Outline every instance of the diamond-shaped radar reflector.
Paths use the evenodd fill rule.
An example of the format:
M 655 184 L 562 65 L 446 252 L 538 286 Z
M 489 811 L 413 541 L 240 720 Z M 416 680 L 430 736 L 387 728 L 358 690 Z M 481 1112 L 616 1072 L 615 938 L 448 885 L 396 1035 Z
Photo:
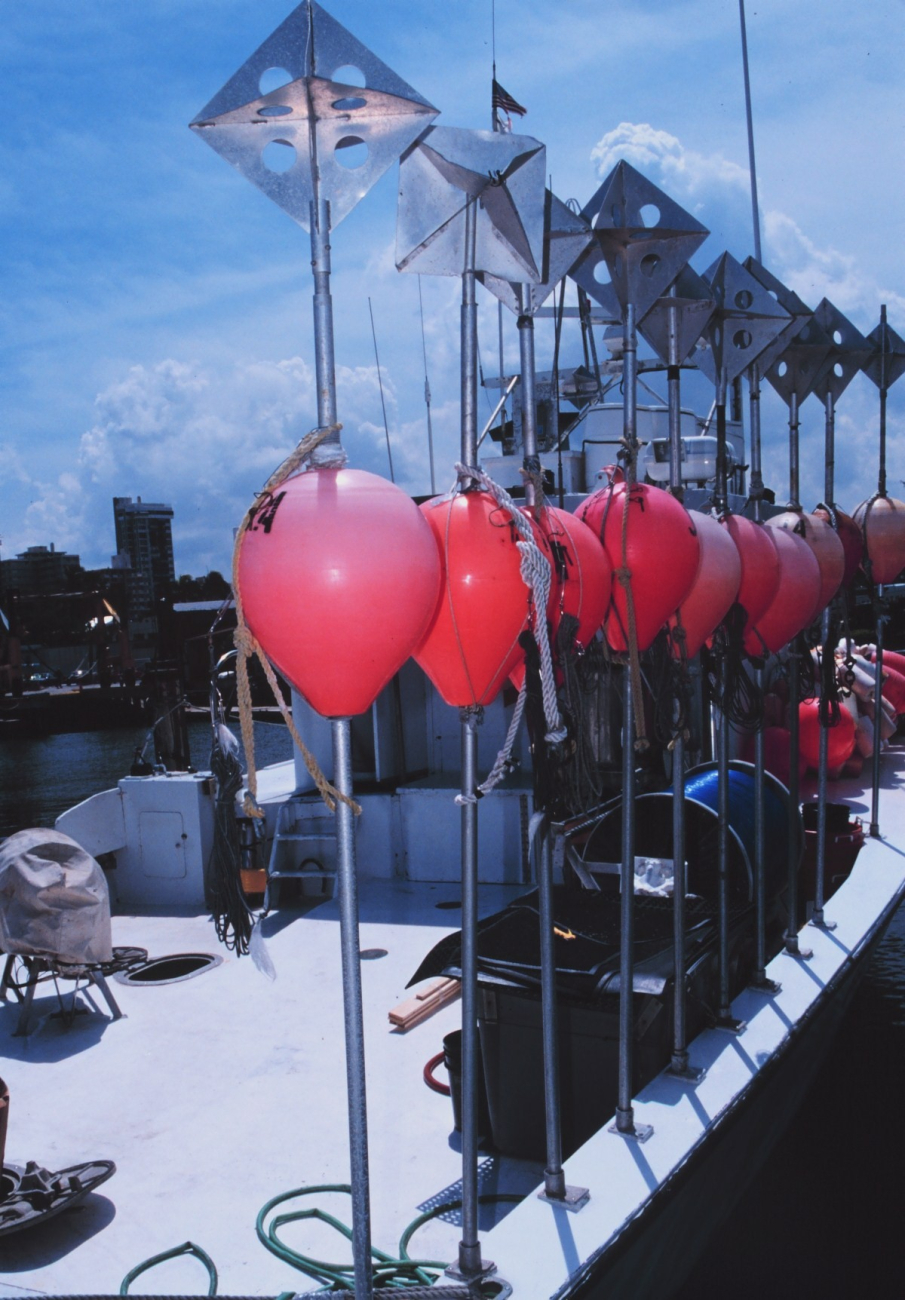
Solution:
M 305 0 L 239 69 L 190 124 L 209 145 L 304 227 L 310 230 L 310 203 L 318 197 L 329 200 L 331 227 L 339 223 L 432 121 L 438 111 L 315 3 Z
M 670 288 L 670 294 L 659 299 L 639 324 L 638 329 L 642 336 L 666 364 L 671 364 L 670 347 L 671 336 L 674 330 L 674 364 L 680 364 L 689 356 L 710 320 L 716 307 L 716 302 L 708 284 L 689 266 L 685 266 Z
M 466 268 L 465 213 L 468 199 L 477 200 L 475 269 L 515 283 L 538 283 L 543 277 L 544 247 L 545 146 L 532 137 L 456 128 L 431 127 L 401 159 L 397 216 L 396 263 L 398 270 L 439 275 L 461 275 Z
M 588 252 L 572 270 L 571 276 L 595 300 L 608 308 L 613 292 L 621 307 L 633 303 L 638 320 L 644 316 L 672 282 L 710 232 L 657 187 L 624 161 L 620 161 L 582 211 L 597 237 Z M 599 262 L 605 261 L 612 284 L 608 285 Z
M 843 314 L 825 297 L 814 311 L 814 318 L 831 341 L 831 350 L 811 391 L 824 403 L 829 395 L 834 401 L 838 399 L 855 376 L 872 356 L 871 344 Z
M 788 314 L 789 318 L 785 327 L 756 359 L 757 371 L 763 376 L 773 363 L 785 349 L 796 333 L 813 314 L 811 310 L 795 292 L 788 287 L 751 255 L 744 262 L 744 267 L 768 292 Z
M 542 281 L 536 284 L 516 284 L 485 272 L 479 273 L 479 278 L 486 288 L 515 314 L 534 315 L 593 238 L 590 228 L 584 218 L 571 210 L 548 189 L 545 194 Z
M 812 314 L 801 324 L 783 350 L 765 373 L 765 377 L 782 399 L 790 406 L 794 397 L 801 403 L 813 392 L 832 350 L 832 341 Z
M 730 253 L 723 253 L 704 274 L 703 279 L 709 285 L 716 307 L 705 332 L 711 347 L 697 354 L 697 363 L 701 371 L 719 388 L 719 381 L 728 384 L 751 365 L 788 323 L 788 314 L 778 303 Z
M 874 349 L 870 360 L 862 367 L 868 376 L 878 387 L 889 388 L 905 371 L 905 341 L 887 324 L 880 322 L 868 337 Z

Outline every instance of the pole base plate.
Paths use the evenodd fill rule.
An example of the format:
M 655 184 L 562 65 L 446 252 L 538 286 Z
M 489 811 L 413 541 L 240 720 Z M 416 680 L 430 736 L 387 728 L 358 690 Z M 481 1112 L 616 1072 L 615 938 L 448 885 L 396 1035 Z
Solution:
M 538 1199 L 553 1206 L 557 1206 L 574 1213 L 579 1212 L 588 1202 L 590 1198 L 589 1189 L 581 1187 L 566 1185 L 562 1196 L 549 1195 L 544 1189 L 536 1194 Z

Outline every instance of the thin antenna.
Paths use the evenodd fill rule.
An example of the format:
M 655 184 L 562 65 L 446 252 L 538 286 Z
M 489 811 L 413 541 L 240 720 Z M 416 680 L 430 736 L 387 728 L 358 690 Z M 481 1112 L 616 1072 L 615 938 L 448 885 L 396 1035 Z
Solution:
M 419 300 L 421 323 L 422 346 L 424 366 L 425 386 L 424 390 L 427 416 L 428 447 L 429 453 L 431 493 L 436 494 L 431 409 L 431 394 L 428 377 L 423 306 L 421 283 L 421 277 L 420 272 L 418 276 Z
M 395 483 L 394 471 L 383 388 L 377 345 L 376 333 L 370 295 L 368 299 L 374 346 L 376 367 L 384 421 L 390 475 L 391 481 Z
M 755 258 L 762 263 L 759 214 L 753 129 L 753 123 L 748 58 L 744 0 L 739 0 L 739 5 L 745 93 L 751 194 Z

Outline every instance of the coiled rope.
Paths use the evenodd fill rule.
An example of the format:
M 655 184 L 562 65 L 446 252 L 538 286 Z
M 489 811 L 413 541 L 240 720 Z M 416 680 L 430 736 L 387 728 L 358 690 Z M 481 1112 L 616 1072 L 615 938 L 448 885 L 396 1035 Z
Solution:
M 288 478 L 298 470 L 327 437 L 342 430 L 342 424 L 335 424 L 309 432 L 299 443 L 293 452 L 270 477 L 253 505 L 248 508 L 237 531 L 232 564 L 232 584 L 235 601 L 237 625 L 233 636 L 237 651 L 236 676 L 240 726 L 248 770 L 244 810 L 247 816 L 263 819 L 264 815 L 257 801 L 257 774 L 255 764 L 251 693 L 248 672 L 248 658 L 257 655 L 277 705 L 308 770 L 326 806 L 334 812 L 337 801 L 345 802 L 357 816 L 361 811 L 360 805 L 338 790 L 327 779 L 316 760 L 302 741 L 266 654 L 246 622 L 239 575 L 239 561 L 242 538 L 259 512 L 272 498 L 274 491 Z M 341 445 L 322 450 L 317 458 L 318 468 L 341 468 L 347 461 Z

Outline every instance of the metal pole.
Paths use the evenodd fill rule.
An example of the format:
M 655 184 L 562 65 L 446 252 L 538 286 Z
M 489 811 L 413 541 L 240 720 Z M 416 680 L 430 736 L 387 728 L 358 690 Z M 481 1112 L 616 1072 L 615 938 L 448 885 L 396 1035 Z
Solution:
M 829 705 L 826 695 L 826 677 L 824 657 L 833 653 L 833 648 L 829 645 L 831 625 L 830 605 L 822 614 L 821 629 L 821 663 L 820 688 L 821 710 L 818 761 L 818 791 L 816 845 L 815 896 L 811 922 L 815 926 L 828 928 L 824 915 L 826 844 L 826 812 L 828 792 Z M 824 498 L 829 512 L 834 501 L 835 416 L 834 395 L 828 388 L 825 399 L 825 477 Z
M 538 853 L 538 873 L 542 1009 L 546 1138 L 545 1194 L 548 1198 L 563 1199 L 566 1187 L 562 1164 L 562 1151 L 560 1121 L 560 1099 L 557 1060 L 558 1039 L 552 888 L 553 873 L 552 848 L 549 826 L 546 822 L 541 829 Z
M 799 483 L 799 403 L 797 394 L 793 392 L 790 397 L 789 408 L 789 446 L 790 468 L 790 493 L 789 508 L 795 510 L 800 510 Z
M 667 370 L 668 392 L 668 415 L 670 458 L 670 493 L 680 501 L 684 498 L 682 471 L 681 412 L 680 399 L 680 369 L 678 351 L 678 314 L 676 306 L 672 305 L 668 310 L 668 366 Z M 677 296 L 677 288 L 674 283 L 669 289 L 669 297 L 674 300 Z
M 874 741 L 872 759 L 872 790 L 871 819 L 869 827 L 869 835 L 874 838 L 880 838 L 879 817 L 879 805 L 881 772 L 882 718 L 882 684 L 884 637 L 883 585 L 877 585 L 876 645 L 874 705 Z
M 335 814 L 338 852 L 337 872 L 339 896 L 348 1110 L 353 1227 L 353 1255 L 356 1298 L 368 1300 L 373 1296 L 371 1256 L 367 1118 L 358 906 L 353 813 L 348 804 L 338 800 Z M 349 797 L 352 793 L 351 730 L 349 717 L 332 719 L 334 775 L 337 790 Z
M 789 915 L 785 937 L 785 953 L 795 956 L 811 955 L 800 949 L 797 928 L 798 876 L 800 860 L 800 811 L 800 788 L 798 762 L 799 737 L 800 669 L 799 657 L 801 640 L 800 636 L 793 642 L 789 664 L 789 698 L 790 764 L 787 851 L 788 883 L 787 892 Z
M 425 379 L 425 396 L 430 474 L 431 494 L 436 493 L 434 455 L 431 410 L 431 392 L 428 378 L 422 292 L 421 285 L 421 277 L 419 273 L 418 277 L 419 297 L 419 304 L 421 320 L 422 344 Z
M 477 709 L 460 709 L 461 737 L 461 796 L 462 957 L 462 1238 L 459 1244 L 457 1273 L 466 1278 L 475 1278 L 493 1266 L 482 1260 L 478 1231 L 478 1182 L 477 1063 L 478 1041 L 477 1008 L 477 932 L 478 820 L 476 796 L 477 776 Z M 464 464 L 473 465 L 477 457 L 477 315 L 475 285 L 476 200 L 467 198 L 465 214 L 465 257 L 462 279 L 461 336 L 461 456 Z
M 721 1027 L 734 1028 L 735 1024 L 731 1015 L 729 977 L 728 890 L 729 774 L 729 730 L 728 717 L 725 710 L 720 709 L 718 721 L 718 917 L 719 941 L 719 1000 L 718 1023 Z
M 537 436 L 535 373 L 534 320 L 527 310 L 530 291 L 526 284 L 519 287 L 520 303 L 520 313 L 518 319 L 518 331 L 520 356 L 523 466 L 530 476 L 539 474 L 541 469 L 538 453 Z M 535 485 L 529 477 L 525 484 L 525 504 L 532 507 L 535 503 Z
M 755 255 L 758 262 L 762 262 L 755 159 L 752 110 L 750 86 L 744 0 L 739 0 L 746 111 L 752 214 Z
M 337 423 L 332 297 L 330 289 L 331 262 L 330 257 L 330 219 L 329 202 L 324 199 L 311 201 L 311 255 L 315 290 L 313 300 L 315 363 L 316 373 L 318 426 L 324 428 Z M 332 445 L 334 450 L 340 442 L 339 432 L 335 431 L 326 438 L 320 447 Z M 310 459 L 317 464 L 317 448 Z

